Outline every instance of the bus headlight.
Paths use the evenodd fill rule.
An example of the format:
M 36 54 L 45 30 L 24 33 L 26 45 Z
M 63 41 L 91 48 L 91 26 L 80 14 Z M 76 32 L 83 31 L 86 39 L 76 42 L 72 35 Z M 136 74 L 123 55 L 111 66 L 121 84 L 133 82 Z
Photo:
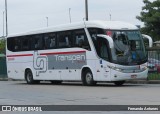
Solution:
M 113 69 L 117 71 L 122 71 L 122 69 L 117 68 Z
M 118 67 L 108 66 L 110 68 L 117 71 L 122 72 L 123 70 L 124 69 L 116 68 Z

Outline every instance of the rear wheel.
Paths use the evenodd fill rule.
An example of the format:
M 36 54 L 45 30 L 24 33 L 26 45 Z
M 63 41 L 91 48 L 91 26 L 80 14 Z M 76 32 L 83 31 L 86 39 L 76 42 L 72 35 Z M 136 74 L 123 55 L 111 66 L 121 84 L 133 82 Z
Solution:
M 32 70 L 27 70 L 25 73 L 25 79 L 27 83 L 28 84 L 32 84 L 39 83 L 41 81 L 36 81 L 33 79 L 33 75 L 31 71 Z
M 117 86 L 121 86 L 126 82 L 124 81 L 116 81 L 113 83 Z
M 88 69 L 86 70 L 85 70 L 83 74 L 82 81 L 83 85 L 87 86 L 91 86 L 96 84 L 96 82 L 94 81 L 92 72 Z

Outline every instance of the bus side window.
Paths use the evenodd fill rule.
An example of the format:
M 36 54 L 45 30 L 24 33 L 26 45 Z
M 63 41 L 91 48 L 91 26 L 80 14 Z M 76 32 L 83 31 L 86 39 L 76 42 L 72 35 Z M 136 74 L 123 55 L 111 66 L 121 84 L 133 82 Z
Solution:
M 85 45 L 85 40 L 83 35 L 76 35 L 76 45 L 79 47 L 83 48 Z
M 36 37 L 34 47 L 35 49 L 39 49 L 40 44 L 39 43 L 39 39 L 37 38 Z
M 45 34 L 44 37 L 44 48 L 47 49 L 55 49 L 56 47 L 56 34 L 54 33 L 47 33 L 49 34 Z
M 18 38 L 14 38 L 14 51 L 21 51 L 21 40 Z
M 22 51 L 29 51 L 30 46 L 29 43 L 29 38 L 28 37 L 24 37 L 23 39 L 22 37 Z
M 44 49 L 49 49 L 49 47 L 50 41 L 48 36 L 46 35 L 44 38 Z
M 15 38 L 8 38 L 7 41 L 7 47 L 9 51 L 14 51 L 15 49 L 15 42 L 14 44 L 15 40 L 14 42 Z
M 32 38 L 32 49 L 34 50 L 38 50 L 42 49 L 43 44 L 42 39 L 42 35 L 34 35 L 36 36 L 31 36 Z
M 57 37 L 58 35 L 58 44 L 59 48 L 70 48 L 71 46 L 71 32 L 68 32 L 67 31 L 63 32 L 58 33 Z
M 76 30 L 74 31 L 75 43 L 74 41 L 75 47 L 85 48 L 84 49 L 90 50 L 90 46 L 86 35 L 84 30 Z
M 98 55 L 99 55 L 98 52 L 99 54 L 99 49 L 98 45 L 100 45 L 98 43 L 97 34 L 105 34 L 105 30 L 97 28 L 88 28 L 88 30 L 90 34 L 91 38 L 93 42 Z
M 61 33 L 58 33 L 57 38 L 58 36 L 58 47 L 61 48 L 65 48 L 66 46 L 66 40 L 63 35 L 63 32 L 59 32 Z
M 51 38 L 50 41 L 50 48 L 54 48 L 56 43 L 55 40 L 55 38 Z
M 66 31 L 64 35 L 66 42 L 66 44 L 68 48 L 72 47 L 73 41 L 72 32 L 70 31 Z

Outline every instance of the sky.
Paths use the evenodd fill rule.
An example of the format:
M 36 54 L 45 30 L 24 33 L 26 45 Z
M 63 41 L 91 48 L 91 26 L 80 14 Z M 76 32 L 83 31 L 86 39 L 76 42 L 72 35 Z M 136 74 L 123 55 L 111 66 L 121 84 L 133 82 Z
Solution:
M 13 34 L 20 33 L 37 29 L 43 28 L 47 26 L 47 18 L 45 17 L 48 17 L 48 23 L 49 27 L 58 25 L 63 24 L 70 23 L 69 16 L 69 8 L 71 8 L 71 17 L 72 23 L 75 22 L 83 21 L 85 17 L 85 0 L 7 0 L 8 10 L 8 35 Z M 135 25 L 139 25 L 143 26 L 143 23 L 136 19 L 137 14 L 139 16 L 142 9 L 143 4 L 143 0 L 88 0 L 89 14 L 89 20 L 105 20 L 109 21 L 110 19 L 110 14 L 111 16 L 111 20 L 116 21 L 121 21 L 128 22 Z M 0 0 L 0 36 L 3 36 L 3 11 L 5 11 L 5 0 Z M 149 0 L 152 1 L 154 0 Z M 5 35 L 5 30 L 4 33 Z

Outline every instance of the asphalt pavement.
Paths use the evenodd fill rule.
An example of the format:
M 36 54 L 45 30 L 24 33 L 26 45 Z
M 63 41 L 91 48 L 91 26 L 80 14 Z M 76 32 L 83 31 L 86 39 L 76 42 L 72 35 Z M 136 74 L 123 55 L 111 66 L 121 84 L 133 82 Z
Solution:
M 122 87 L 118 87 L 113 84 L 107 83 L 99 83 L 95 86 L 90 87 L 84 86 L 79 82 L 65 82 L 60 85 L 54 85 L 49 82 L 42 82 L 39 84 L 32 85 L 28 85 L 25 81 L 0 81 L 0 105 L 55 105 L 160 105 L 160 94 L 159 87 L 160 89 L 160 84 L 135 84 L 125 83 Z M 159 111 L 140 111 L 142 112 L 136 111 L 83 111 L 55 111 L 51 112 L 30 112 L 32 114 L 87 114 L 159 114 Z M 0 112 L 0 114 L 29 114 L 29 112 L 4 112 Z
M 126 83 L 137 84 L 160 84 L 160 80 L 128 80 L 130 81 L 126 81 Z M 0 78 L 0 81 L 18 81 L 16 80 L 5 78 Z

